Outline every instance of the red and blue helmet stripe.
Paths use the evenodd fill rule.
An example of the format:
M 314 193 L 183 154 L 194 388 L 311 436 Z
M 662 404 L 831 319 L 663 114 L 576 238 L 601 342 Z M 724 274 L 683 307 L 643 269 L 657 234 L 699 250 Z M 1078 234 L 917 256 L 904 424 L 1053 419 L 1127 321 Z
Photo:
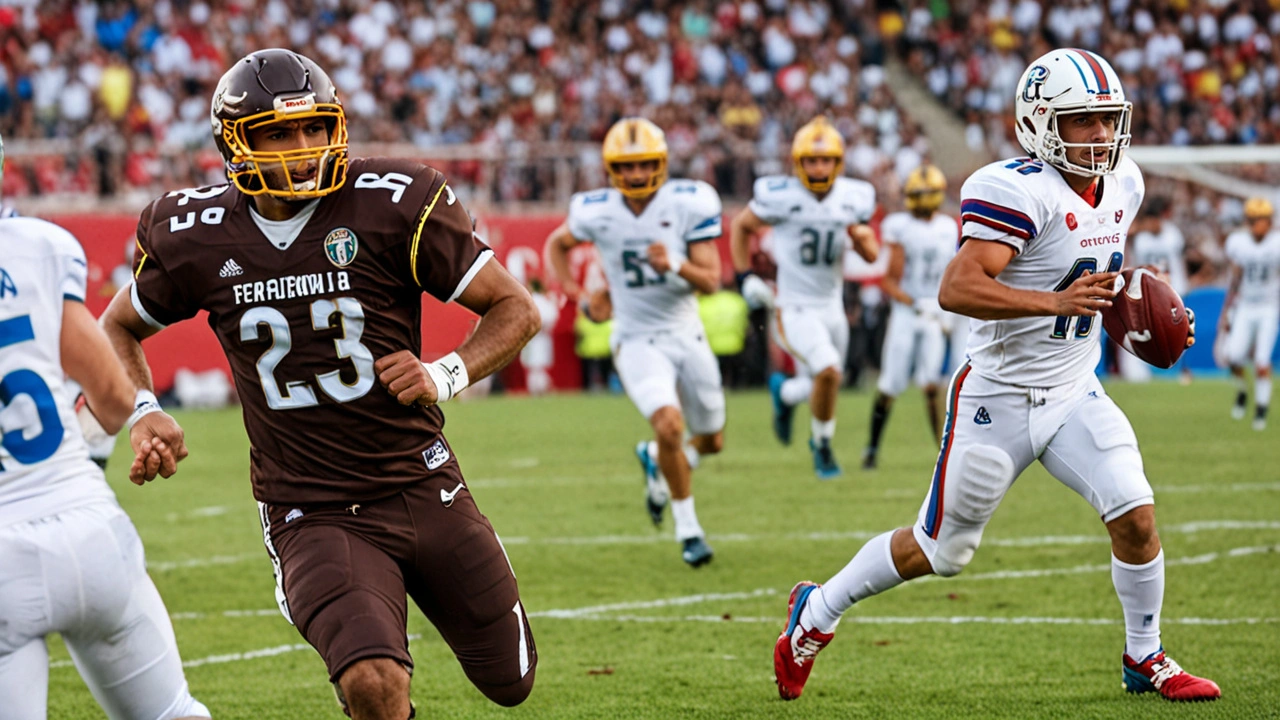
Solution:
M 1072 48 L 1068 57 L 1076 67 L 1085 83 L 1085 89 L 1094 94 L 1107 95 L 1113 93 L 1105 71 L 1099 59 L 1093 52 Z M 1091 89 L 1086 70 L 1093 78 L 1096 89 Z M 1079 56 L 1080 62 L 1075 58 Z

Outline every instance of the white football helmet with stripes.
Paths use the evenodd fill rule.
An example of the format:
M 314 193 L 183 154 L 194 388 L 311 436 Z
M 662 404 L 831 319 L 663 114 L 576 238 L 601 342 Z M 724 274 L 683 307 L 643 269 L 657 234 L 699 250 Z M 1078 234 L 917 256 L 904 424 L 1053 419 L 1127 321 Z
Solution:
M 1093 52 L 1077 49 L 1059 49 L 1050 52 L 1031 63 L 1018 83 L 1015 101 L 1015 132 L 1020 145 L 1029 154 L 1063 171 L 1079 175 L 1100 176 L 1114 172 L 1131 141 L 1130 128 L 1132 104 L 1127 101 L 1118 75 L 1107 61 Z M 1066 114 L 1117 111 L 1116 133 L 1110 144 L 1064 143 L 1059 132 L 1059 116 Z M 1110 149 L 1105 160 L 1089 160 L 1089 165 L 1080 165 L 1067 160 L 1068 148 L 1093 148 L 1106 147 Z

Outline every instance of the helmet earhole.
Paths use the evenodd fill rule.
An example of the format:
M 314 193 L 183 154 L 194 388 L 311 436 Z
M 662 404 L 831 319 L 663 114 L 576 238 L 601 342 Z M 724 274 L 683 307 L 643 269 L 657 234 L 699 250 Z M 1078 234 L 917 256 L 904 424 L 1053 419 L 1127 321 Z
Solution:
M 1023 115 L 1022 120 L 1023 124 L 1032 135 L 1036 135 L 1036 130 L 1034 124 L 1029 117 Z

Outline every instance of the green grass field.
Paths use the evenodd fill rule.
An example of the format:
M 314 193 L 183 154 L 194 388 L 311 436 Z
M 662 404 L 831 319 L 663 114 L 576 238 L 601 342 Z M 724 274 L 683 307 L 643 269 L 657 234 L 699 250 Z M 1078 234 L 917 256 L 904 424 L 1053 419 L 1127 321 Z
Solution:
M 772 681 L 771 651 L 783 623 L 788 590 L 799 579 L 823 581 L 843 566 L 867 537 L 913 521 L 928 485 L 936 452 L 915 390 L 898 401 L 877 472 L 856 470 L 866 433 L 870 397 L 861 392 L 842 395 L 837 449 L 846 476 L 821 484 L 812 476 L 803 414 L 796 419 L 797 444 L 783 449 L 771 435 L 765 393 L 730 395 L 726 450 L 694 475 L 699 516 L 717 553 L 714 563 L 695 572 L 682 563 L 668 525 L 656 532 L 643 509 L 641 476 L 631 450 L 648 428 L 623 396 L 496 398 L 450 405 L 448 432 L 474 495 L 506 542 L 532 621 L 541 660 L 533 696 L 517 710 L 499 709 L 469 685 L 443 641 L 412 604 L 409 625 L 417 668 L 411 689 L 421 717 L 594 718 L 959 718 L 1280 717 L 1280 423 L 1260 434 L 1228 419 L 1230 388 L 1223 382 L 1199 381 L 1193 385 L 1110 386 L 1110 391 L 1134 422 L 1153 486 L 1168 566 L 1163 638 L 1172 656 L 1190 670 L 1219 681 L 1225 698 L 1212 705 L 1178 705 L 1121 691 L 1123 628 L 1111 580 L 1106 532 L 1088 505 L 1036 466 L 1020 479 L 993 520 L 973 564 L 957 579 L 915 581 L 851 610 L 798 702 L 782 703 Z M 247 477 L 247 443 L 237 409 L 218 413 L 180 413 L 192 454 L 176 477 L 141 488 L 127 484 L 122 443 L 107 474 L 145 541 L 152 575 L 169 607 L 193 692 L 220 718 L 341 718 L 320 658 L 275 610 L 271 573 Z M 50 718 L 102 718 L 59 641 L 52 642 Z

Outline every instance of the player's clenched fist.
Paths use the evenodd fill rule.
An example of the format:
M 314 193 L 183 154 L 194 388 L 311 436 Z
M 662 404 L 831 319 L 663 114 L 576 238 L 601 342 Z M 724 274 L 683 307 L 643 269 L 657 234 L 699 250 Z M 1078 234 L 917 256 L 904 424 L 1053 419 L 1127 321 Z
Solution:
M 130 481 L 140 486 L 159 475 L 168 478 L 176 473 L 177 463 L 188 456 L 184 431 L 174 418 L 163 412 L 153 412 L 139 418 L 130 431 L 130 441 L 135 454 L 129 473 Z
M 660 275 L 664 274 L 673 268 L 668 253 L 666 246 L 660 243 L 652 243 L 647 249 L 649 265 Z
M 1057 293 L 1057 308 L 1054 314 L 1064 316 L 1091 316 L 1112 305 L 1111 299 L 1118 293 L 1114 288 L 1114 282 L 1119 273 L 1114 272 L 1092 273 L 1087 271 L 1065 289 Z
M 383 387 L 403 405 L 410 405 L 416 402 L 425 405 L 435 404 L 438 398 L 438 390 L 423 364 L 415 354 L 407 350 L 401 350 L 378 359 L 373 366 Z

